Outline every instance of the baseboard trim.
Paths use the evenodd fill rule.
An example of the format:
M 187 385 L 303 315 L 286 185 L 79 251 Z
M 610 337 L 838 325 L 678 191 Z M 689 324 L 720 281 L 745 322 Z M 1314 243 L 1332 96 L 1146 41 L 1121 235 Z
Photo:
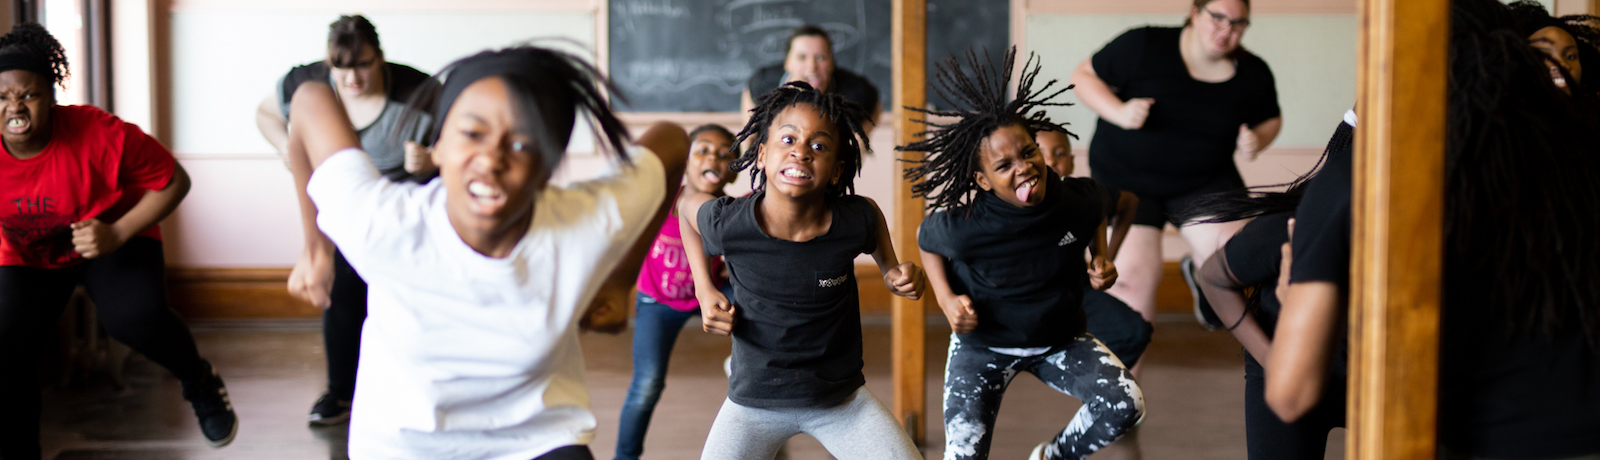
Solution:
M 173 309 L 186 318 L 200 320 L 284 319 L 319 318 L 322 311 L 293 297 L 287 291 L 288 268 L 252 267 L 246 268 L 168 268 L 169 299 Z M 1192 314 L 1192 298 L 1182 279 L 1177 262 L 1166 262 L 1157 293 L 1157 314 Z M 885 316 L 889 314 L 891 295 L 883 285 L 877 266 L 870 264 L 856 264 L 856 274 L 862 314 L 869 316 Z M 942 316 L 936 304 L 926 303 L 927 316 Z

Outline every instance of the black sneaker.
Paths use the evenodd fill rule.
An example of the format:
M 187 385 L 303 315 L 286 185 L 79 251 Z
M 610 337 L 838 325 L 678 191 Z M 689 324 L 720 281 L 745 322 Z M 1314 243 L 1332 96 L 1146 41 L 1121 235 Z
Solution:
M 207 375 L 199 382 L 183 382 L 183 397 L 191 403 L 202 431 L 210 446 L 219 448 L 230 444 L 236 436 L 238 427 L 238 419 L 232 407 L 225 385 L 213 367 L 207 362 Z
M 347 422 L 350 416 L 351 402 L 333 397 L 330 393 L 323 393 L 316 402 L 309 414 L 308 421 L 313 426 L 329 426 Z
M 1209 304 L 1197 283 L 1195 273 L 1196 269 L 1193 265 L 1192 255 L 1185 255 L 1180 262 L 1180 271 L 1185 282 L 1191 293 L 1194 300 L 1194 313 L 1198 322 L 1208 330 L 1216 330 L 1226 327 Z

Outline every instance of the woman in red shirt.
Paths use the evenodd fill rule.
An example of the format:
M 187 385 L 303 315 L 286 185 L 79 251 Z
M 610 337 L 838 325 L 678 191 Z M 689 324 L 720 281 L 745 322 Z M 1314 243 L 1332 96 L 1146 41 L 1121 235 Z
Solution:
M 41 394 L 35 374 L 40 352 L 75 287 L 81 283 L 97 306 L 101 322 L 111 336 L 170 370 L 182 382 L 184 397 L 192 403 L 207 441 L 216 448 L 230 443 L 237 431 L 237 420 L 222 382 L 211 365 L 200 357 L 187 325 L 166 305 L 163 249 L 157 223 L 174 209 L 190 189 L 190 179 L 166 148 L 135 126 L 93 106 L 57 106 L 53 88 L 67 77 L 67 63 L 60 43 L 37 23 L 20 24 L 0 39 L 0 133 L 5 153 L 0 155 L 0 370 L 0 444 L 0 457 L 18 460 L 40 458 L 39 425 Z

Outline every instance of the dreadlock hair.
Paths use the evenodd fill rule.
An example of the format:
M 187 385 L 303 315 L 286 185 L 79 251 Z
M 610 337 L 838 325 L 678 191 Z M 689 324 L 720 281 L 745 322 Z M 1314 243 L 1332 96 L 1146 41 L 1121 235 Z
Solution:
M 401 126 L 417 126 L 425 116 L 432 116 L 423 144 L 433 146 L 439 137 L 454 101 L 466 87 L 479 80 L 492 77 L 501 79 L 506 86 L 515 117 L 516 131 L 534 138 L 536 164 L 540 166 L 534 173 L 534 185 L 543 189 L 563 159 L 577 119 L 581 116 L 597 131 L 600 148 L 626 164 L 631 164 L 624 152 L 631 138 L 626 128 L 611 110 L 605 95 L 624 101 L 624 95 L 591 64 L 570 53 L 531 45 L 520 45 L 497 50 L 484 51 L 453 62 L 414 91 L 401 118 Z M 406 131 L 407 139 L 414 134 Z
M 1231 222 L 1271 214 L 1295 211 L 1309 182 L 1320 170 L 1332 152 L 1352 149 L 1354 128 L 1346 123 L 1340 122 L 1316 164 L 1306 173 L 1285 184 L 1265 185 L 1247 188 L 1247 193 L 1242 195 L 1235 192 L 1221 192 L 1203 195 L 1187 208 L 1178 210 L 1176 214 L 1179 221 L 1197 224 Z M 1270 191 L 1280 187 L 1284 187 L 1283 191 Z
M 909 106 L 905 109 L 936 117 L 956 117 L 956 122 L 944 124 L 925 119 L 915 120 L 929 128 L 918 136 L 927 136 L 924 140 L 897 147 L 897 151 L 925 152 L 924 160 L 907 161 L 915 165 L 904 169 L 903 177 L 912 182 L 913 196 L 926 198 L 929 209 L 948 209 L 968 205 L 978 189 L 973 175 L 980 171 L 980 143 L 999 128 L 1016 124 L 1025 128 L 1031 138 L 1041 131 L 1057 131 L 1078 138 L 1062 125 L 1052 122 L 1039 107 L 1074 105 L 1049 101 L 1073 87 L 1069 85 L 1052 93 L 1047 93 L 1057 80 L 1050 80 L 1036 92 L 1033 87 L 1041 66 L 1037 57 L 1031 54 L 1024 67 L 1014 99 L 1007 99 L 1006 88 L 1011 79 L 1016 53 L 1015 46 L 1009 48 L 1001 65 L 993 68 L 986 48 L 982 61 L 971 47 L 965 53 L 969 75 L 954 54 L 938 62 L 933 88 L 956 107 L 952 110 L 927 110 Z
M 1591 99 L 1565 95 L 1551 81 L 1543 55 L 1528 44 L 1509 8 L 1493 0 L 1457 0 L 1452 2 L 1445 171 L 1446 200 L 1444 204 L 1445 286 L 1469 286 L 1445 292 L 1446 305 L 1488 302 L 1489 313 L 1503 320 L 1509 336 L 1578 330 L 1593 349 L 1600 350 L 1600 257 L 1600 213 L 1600 179 L 1600 120 Z M 1472 281 L 1495 280 L 1494 286 L 1471 287 Z
M 45 61 L 50 72 L 40 76 L 49 78 L 52 86 L 64 86 L 65 80 L 70 76 L 68 63 L 63 47 L 43 26 L 35 22 L 26 22 L 14 26 L 11 31 L 0 38 L 0 55 L 18 54 Z
M 854 193 L 854 178 L 860 174 L 863 152 L 870 152 L 870 142 L 863 128 L 865 113 L 860 106 L 837 95 L 818 91 L 803 80 L 788 83 L 757 98 L 749 120 L 735 138 L 735 145 L 745 145 L 747 139 L 753 140 L 740 156 L 730 163 L 730 170 L 736 172 L 749 168 L 752 191 L 764 190 L 766 179 L 758 162 L 760 152 L 767 141 L 771 124 L 780 113 L 792 106 L 806 103 L 817 109 L 824 119 L 832 125 L 839 138 L 836 156 L 842 164 L 839 180 L 825 187 L 826 197 L 831 198 Z
M 735 138 L 734 134 L 725 127 L 719 124 L 711 123 L 699 126 L 690 131 L 688 135 L 691 142 L 700 134 L 708 132 L 714 132 L 724 136 L 725 137 L 730 140 L 734 140 Z

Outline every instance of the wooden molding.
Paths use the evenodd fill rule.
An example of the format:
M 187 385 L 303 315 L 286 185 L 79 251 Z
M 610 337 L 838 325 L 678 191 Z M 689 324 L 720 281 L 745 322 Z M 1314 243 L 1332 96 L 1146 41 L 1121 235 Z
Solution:
M 457 12 L 464 11 L 539 11 L 584 12 L 594 11 L 603 4 L 602 0 L 458 0 L 451 2 L 443 2 L 435 0 L 392 0 L 338 1 L 316 0 L 168 0 L 169 11 L 178 12 L 205 11 L 325 11 L 346 12 L 359 11 L 365 13 L 403 11 L 409 12 L 424 11 L 428 12 L 445 11 Z
M 1351 348 L 1347 414 L 1347 451 L 1360 460 L 1436 458 L 1439 316 L 1443 246 L 1443 213 L 1448 35 L 1450 13 L 1449 0 L 1363 0 L 1361 4 L 1361 27 L 1358 60 L 1358 118 L 1353 169 L 1351 282 L 1348 300 Z
M 1094 0 L 1025 0 L 1027 14 L 1172 14 L 1175 22 L 1180 22 L 1187 13 L 1188 2 L 1175 2 L 1168 0 L 1128 0 L 1116 1 Z M 1356 4 L 1348 0 L 1256 0 L 1251 3 L 1251 15 L 1270 14 L 1356 14 Z
M 925 301 L 931 296 L 931 290 L 917 301 L 897 296 L 891 297 L 892 345 L 893 413 L 903 425 L 913 442 L 920 446 L 926 443 L 925 428 L 927 424 L 926 387 Z M 926 107 L 927 31 L 927 0 L 893 0 L 891 19 L 892 55 L 894 59 L 892 74 L 893 87 L 892 110 L 897 145 L 907 145 L 916 141 L 922 128 L 912 120 L 917 115 L 903 107 Z M 924 200 L 913 196 L 910 183 L 892 174 L 888 179 L 895 183 L 893 214 L 885 217 L 894 221 L 893 243 L 900 263 L 915 262 L 921 265 L 916 233 L 924 216 Z M 896 158 L 903 161 L 921 161 L 922 155 L 918 152 L 896 151 Z
M 175 268 L 168 268 L 168 293 L 172 307 L 187 319 L 217 320 L 236 319 L 295 319 L 320 317 L 322 311 L 290 296 L 286 289 L 290 268 Z M 892 296 L 883 285 L 878 268 L 872 264 L 857 264 L 855 268 L 862 315 L 867 316 L 890 316 Z M 1157 293 L 1157 312 L 1163 314 L 1191 314 L 1192 298 L 1181 277 L 1177 262 L 1167 262 L 1164 267 L 1164 274 Z M 942 318 L 943 314 L 935 303 L 927 303 L 923 315 L 927 318 Z

